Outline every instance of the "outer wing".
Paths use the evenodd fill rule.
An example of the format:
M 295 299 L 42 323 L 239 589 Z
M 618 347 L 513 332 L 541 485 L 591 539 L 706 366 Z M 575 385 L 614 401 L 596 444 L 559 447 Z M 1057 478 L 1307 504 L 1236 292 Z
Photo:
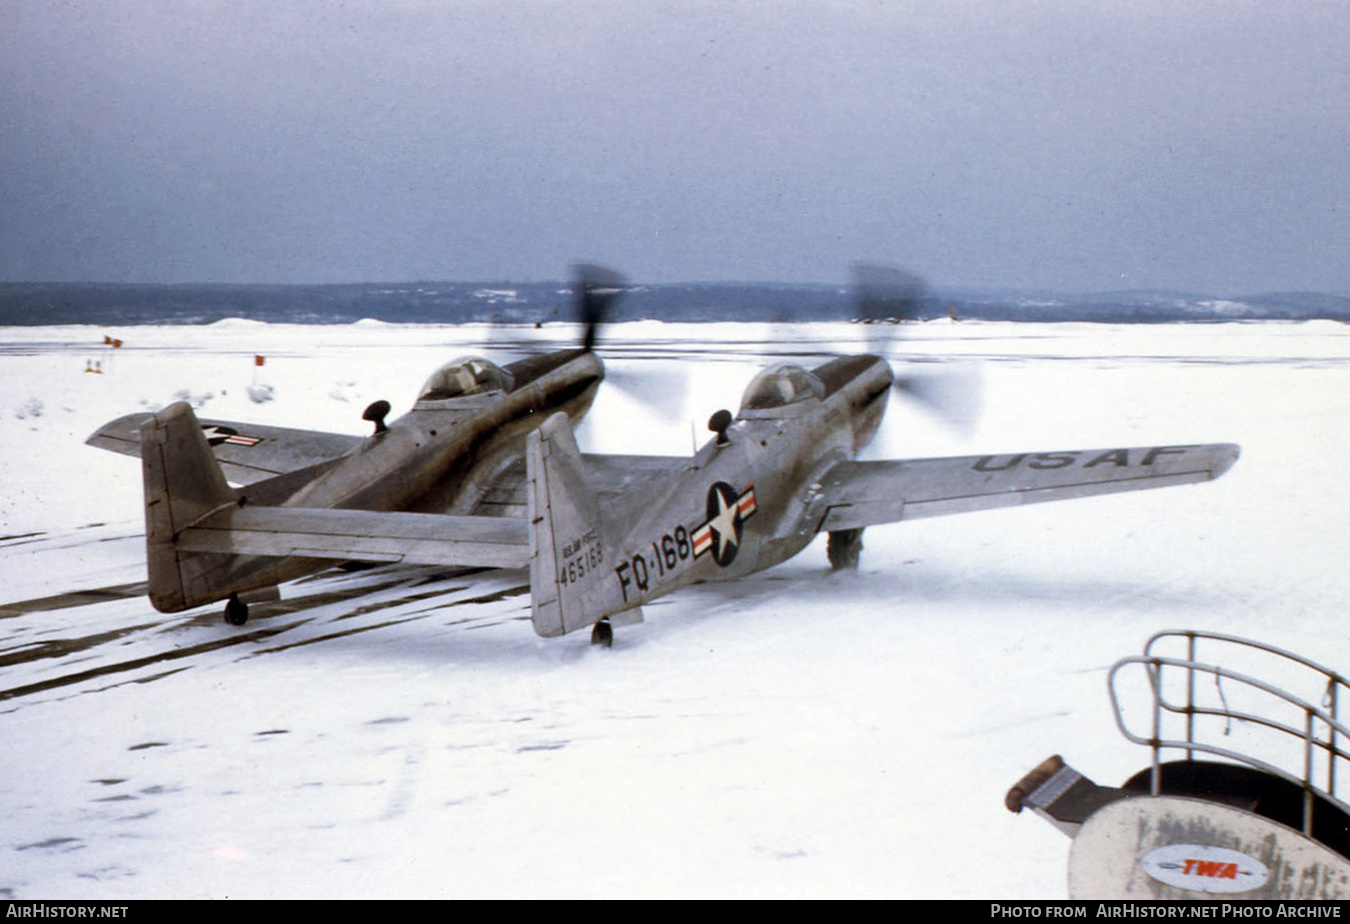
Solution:
M 463 566 L 524 567 L 529 561 L 529 536 L 525 519 L 361 511 L 357 510 L 247 506 L 229 507 L 180 532 L 174 545 L 182 551 Z
M 816 496 L 807 510 L 816 531 L 849 529 L 902 520 L 1213 480 L 1228 470 L 1239 456 L 1239 447 L 1232 444 L 1201 445 L 1070 451 L 869 462 L 842 461 L 829 469 L 818 483 Z
M 199 423 L 207 440 L 227 479 L 236 484 L 244 485 L 328 461 L 344 455 L 362 442 L 363 437 L 218 420 L 200 419 Z M 140 458 L 141 451 L 140 427 L 154 415 L 143 413 L 124 416 L 104 425 L 86 440 L 89 445 Z

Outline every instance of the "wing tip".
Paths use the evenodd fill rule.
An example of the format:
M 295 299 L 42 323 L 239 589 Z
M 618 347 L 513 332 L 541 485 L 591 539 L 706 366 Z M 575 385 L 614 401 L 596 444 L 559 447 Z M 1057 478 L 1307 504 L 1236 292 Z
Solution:
M 1213 461 L 1211 465 L 1211 478 L 1216 479 L 1220 477 L 1233 467 L 1240 456 L 1242 450 L 1237 443 L 1215 444 L 1213 454 Z
M 139 455 L 140 448 L 139 429 L 147 421 L 153 418 L 154 414 L 150 412 L 137 412 L 120 417 L 105 423 L 85 440 L 86 445 L 117 452 L 123 452 L 125 446 L 134 445 L 134 450 L 131 454 Z

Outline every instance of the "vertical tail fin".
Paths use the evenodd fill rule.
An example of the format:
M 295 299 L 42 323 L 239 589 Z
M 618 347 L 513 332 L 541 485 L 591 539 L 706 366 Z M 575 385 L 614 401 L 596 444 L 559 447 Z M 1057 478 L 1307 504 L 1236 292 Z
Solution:
M 174 612 L 220 598 L 203 578 L 207 558 L 219 560 L 219 555 L 180 553 L 174 542 L 178 532 L 236 500 L 235 491 L 230 488 L 189 404 L 180 401 L 164 409 L 142 425 L 141 431 L 145 505 L 149 594 L 152 604 L 162 612 Z
M 536 633 L 551 638 L 590 625 L 614 613 L 626 610 L 624 623 L 641 621 L 640 610 L 625 606 L 612 573 L 613 550 L 605 545 L 605 530 L 596 499 L 583 477 L 581 457 L 567 416 L 557 412 L 527 438 L 527 481 L 531 546 L 532 619 Z

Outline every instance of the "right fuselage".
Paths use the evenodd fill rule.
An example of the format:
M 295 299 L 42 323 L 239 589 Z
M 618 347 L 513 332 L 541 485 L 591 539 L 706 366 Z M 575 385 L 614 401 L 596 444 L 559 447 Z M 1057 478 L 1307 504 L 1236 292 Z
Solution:
M 698 451 L 687 468 L 662 489 L 663 499 L 650 499 L 630 530 L 616 527 L 614 511 L 605 519 L 608 535 L 618 538 L 613 556 L 612 601 L 630 608 L 691 583 L 735 579 L 784 561 L 802 550 L 816 534 L 816 523 L 811 522 L 812 486 L 830 465 L 853 456 L 872 439 L 883 416 L 893 376 L 885 361 L 873 355 L 836 359 L 809 372 L 796 366 L 779 366 L 763 371 L 748 388 L 734 423 Z

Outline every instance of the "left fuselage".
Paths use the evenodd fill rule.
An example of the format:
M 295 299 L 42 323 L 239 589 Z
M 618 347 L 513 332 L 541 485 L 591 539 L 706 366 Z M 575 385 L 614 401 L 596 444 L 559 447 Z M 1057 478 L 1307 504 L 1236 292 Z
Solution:
M 883 416 L 893 376 L 885 361 L 873 355 L 837 359 L 808 372 L 797 367 L 777 367 L 764 372 L 750 385 L 734 423 L 698 451 L 687 468 L 663 488 L 664 502 L 651 506 L 651 497 L 629 530 L 614 529 L 617 511 L 608 511 L 607 532 L 622 537 L 613 552 L 613 588 L 622 606 L 634 606 L 694 582 L 734 579 L 784 561 L 803 549 L 816 534 L 818 523 L 813 520 L 813 487 L 823 472 L 838 461 L 851 458 L 872 439 Z
M 467 513 L 500 472 L 523 453 L 525 435 L 554 412 L 565 412 L 575 423 L 588 411 L 603 376 L 603 365 L 591 351 L 571 350 L 533 357 L 498 369 L 485 364 L 497 378 L 457 394 L 452 389 L 426 387 L 411 411 L 378 430 L 345 456 L 304 473 L 292 473 L 249 485 L 239 491 L 239 503 L 289 507 L 360 509 L 364 510 Z M 238 593 L 281 583 L 332 565 L 333 561 L 304 557 L 277 558 L 252 555 L 204 554 L 193 562 L 204 591 L 185 606 L 195 606 Z
M 336 466 L 283 501 L 282 506 L 329 507 L 372 510 L 442 510 L 461 507 L 472 500 L 460 496 L 470 474 L 490 456 L 507 447 L 522 452 L 524 435 L 550 414 L 561 411 L 577 422 L 589 408 L 604 373 L 600 361 L 589 351 L 575 350 L 535 357 L 504 367 L 512 380 L 512 388 L 448 397 L 424 392 L 412 410 L 367 439 Z

